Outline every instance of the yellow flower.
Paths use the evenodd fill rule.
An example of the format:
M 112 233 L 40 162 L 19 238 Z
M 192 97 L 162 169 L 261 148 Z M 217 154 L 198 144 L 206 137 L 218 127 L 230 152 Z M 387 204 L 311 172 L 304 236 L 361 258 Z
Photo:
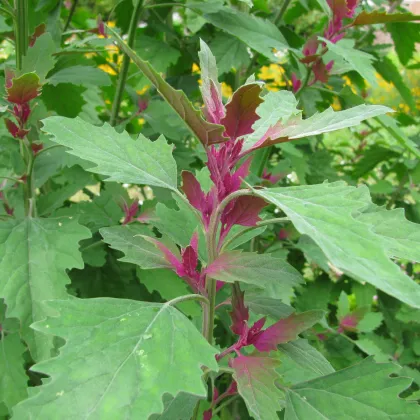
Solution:
M 222 82 L 221 85 L 222 96 L 225 98 L 230 98 L 232 96 L 233 92 L 231 86 L 228 85 L 224 82 Z
M 331 106 L 335 111 L 339 111 L 343 108 L 341 108 L 341 104 L 337 97 L 335 96 L 332 104 L 331 105 Z
M 199 66 L 195 63 L 193 63 L 192 68 L 192 74 L 199 74 L 201 73 L 200 70 Z
M 111 75 L 115 75 L 118 73 L 108 64 L 102 64 L 98 66 L 98 68 Z
M 141 89 L 136 91 L 137 94 L 141 95 L 145 94 L 150 87 L 151 86 L 147 85 L 145 86 Z

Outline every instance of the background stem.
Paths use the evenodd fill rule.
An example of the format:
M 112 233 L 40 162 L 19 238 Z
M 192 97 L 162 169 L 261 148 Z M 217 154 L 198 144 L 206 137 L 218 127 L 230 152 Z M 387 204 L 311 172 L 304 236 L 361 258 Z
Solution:
M 72 6 L 70 10 L 69 15 L 66 22 L 64 27 L 63 32 L 66 32 L 70 24 L 76 8 L 77 6 L 78 0 L 74 0 L 72 4 Z
M 28 22 L 28 0 L 15 0 L 15 11 L 16 15 L 15 26 L 16 52 L 16 66 L 18 70 L 22 69 L 23 58 L 26 54 L 28 46 L 29 31 Z
M 114 101 L 112 106 L 110 122 L 111 126 L 115 126 L 120 108 L 122 98 L 125 86 L 130 60 L 129 56 L 125 54 L 123 60 L 118 80 Z M 129 36 L 127 44 L 130 48 L 134 47 L 135 36 L 139 18 L 142 10 L 143 0 L 138 0 L 132 15 L 130 23 L 129 32 Z

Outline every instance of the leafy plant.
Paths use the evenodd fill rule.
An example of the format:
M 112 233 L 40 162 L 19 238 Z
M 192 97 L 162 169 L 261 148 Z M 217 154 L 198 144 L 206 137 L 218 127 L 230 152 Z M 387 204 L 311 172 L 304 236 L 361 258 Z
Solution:
M 94 12 L 85 4 L 21 0 L 1 3 L 3 46 L 14 42 L 15 68 L 5 54 L 1 172 L 0 277 L 0 417 L 15 419 L 248 419 L 415 419 L 419 418 L 420 293 L 419 160 L 416 93 L 406 83 L 399 70 L 416 72 L 414 47 L 402 47 L 394 25 L 416 28 L 418 18 L 394 2 L 388 11 L 349 1 L 284 2 L 279 8 L 267 1 L 233 1 L 169 3 L 122 0 L 112 11 L 109 2 L 97 2 Z M 370 97 L 380 83 L 392 83 L 411 113 L 397 112 Z M 382 44 L 372 46 L 377 24 L 391 33 L 400 65 Z

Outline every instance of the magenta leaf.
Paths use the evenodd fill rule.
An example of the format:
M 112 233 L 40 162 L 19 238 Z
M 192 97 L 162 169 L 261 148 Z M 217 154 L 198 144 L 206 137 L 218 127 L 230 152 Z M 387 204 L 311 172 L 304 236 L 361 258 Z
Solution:
M 305 44 L 302 51 L 305 56 L 312 56 L 316 54 L 318 48 L 319 42 L 316 35 L 314 35 L 310 37 Z
M 241 335 L 245 332 L 246 324 L 249 319 L 249 314 L 248 307 L 245 306 L 244 297 L 244 292 L 239 292 L 234 287 L 232 295 L 232 310 L 230 314 L 232 321 L 231 329 L 234 334 Z
M 227 212 L 225 211 L 222 216 L 223 232 L 223 236 L 225 236 L 233 225 L 250 226 L 254 226 L 261 220 L 258 216 L 260 212 L 267 204 L 265 201 L 257 197 L 249 196 L 242 196 L 234 200 L 232 208 Z
M 282 379 L 275 369 L 280 365 L 279 361 L 269 357 L 252 357 L 243 355 L 231 360 L 229 364 L 234 370 L 233 378 L 236 380 L 238 391 L 244 400 L 251 416 L 257 420 L 274 420 L 278 419 L 277 412 L 283 408 L 284 394 L 275 384 Z
M 267 352 L 277 349 L 277 345 L 297 339 L 299 334 L 311 327 L 322 319 L 324 315 L 324 312 L 319 310 L 312 310 L 314 311 L 309 311 L 299 314 L 294 313 L 288 317 L 277 322 L 252 338 L 251 342 L 248 344 L 252 344 L 260 351 Z
M 22 105 L 37 97 L 40 93 L 41 86 L 39 77 L 34 73 L 27 73 L 17 78 L 7 79 L 6 85 L 7 95 L 7 100 L 12 103 Z
M 234 140 L 242 136 L 253 133 L 252 125 L 259 119 L 259 117 L 256 112 L 257 107 L 264 101 L 260 96 L 262 89 L 261 85 L 257 83 L 250 84 L 244 85 L 235 91 L 230 101 L 226 106 L 226 115 L 221 122 L 226 128 L 225 134 Z
M 201 188 L 199 183 L 195 176 L 191 172 L 187 171 L 182 171 L 182 189 L 187 197 L 188 200 L 193 207 L 200 211 L 204 208 L 205 199 L 205 195 Z

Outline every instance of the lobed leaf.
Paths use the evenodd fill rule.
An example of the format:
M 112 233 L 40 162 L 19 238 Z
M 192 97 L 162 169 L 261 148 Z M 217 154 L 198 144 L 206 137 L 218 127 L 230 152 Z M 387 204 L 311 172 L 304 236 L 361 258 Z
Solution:
M 12 103 L 21 105 L 26 103 L 35 98 L 40 94 L 41 85 L 40 84 L 40 80 L 37 74 L 32 72 L 24 74 L 17 78 L 13 77 L 11 80 L 10 85 L 6 85 L 7 95 L 7 101 Z
M 123 52 L 128 55 L 155 87 L 172 108 L 177 112 L 204 146 L 222 142 L 228 140 L 223 135 L 224 127 L 220 125 L 207 122 L 202 117 L 199 111 L 195 109 L 183 91 L 176 90 L 169 85 L 153 68 L 147 61 L 143 61 L 133 50 L 129 48 L 119 36 L 111 28 L 106 28 L 112 35 Z
M 389 375 L 399 371 L 398 366 L 390 363 L 378 364 L 374 363 L 372 358 L 367 358 L 358 364 L 323 377 L 296 385 L 286 391 L 286 407 L 285 420 L 305 420 L 310 419 L 319 420 L 332 419 L 330 420 L 363 418 L 380 419 L 417 419 L 420 414 L 420 407 L 416 404 L 410 404 L 397 396 L 410 385 L 411 379 L 402 377 L 390 378 Z
M 174 396 L 181 392 L 203 397 L 208 394 L 202 378 L 202 365 L 216 371 L 218 367 L 215 358 L 217 350 L 210 346 L 190 321 L 175 308 L 167 304 L 142 302 L 123 299 L 99 298 L 82 300 L 51 301 L 47 304 L 59 314 L 33 326 L 37 331 L 58 335 L 67 341 L 57 357 L 35 365 L 32 369 L 50 376 L 51 380 L 39 388 L 39 392 L 15 407 L 13 419 L 21 420 L 33 418 L 70 420 L 85 418 L 107 420 L 119 418 L 130 419 L 147 419 L 150 415 L 164 411 L 163 397 L 165 393 Z
M 237 383 L 239 393 L 243 398 L 250 413 L 256 420 L 278 420 L 277 412 L 283 408 L 284 400 L 284 394 L 280 389 L 275 386 L 275 382 L 281 379 L 275 369 L 280 364 L 278 360 L 268 357 L 253 357 L 241 355 L 231 361 L 230 365 L 235 372 L 233 376 Z
M 95 126 L 79 118 L 71 119 L 60 117 L 50 117 L 43 120 L 43 131 L 53 136 L 53 141 L 69 148 L 69 153 L 95 163 L 97 166 L 88 170 L 108 176 L 107 181 L 115 181 L 127 183 L 135 183 L 166 188 L 177 191 L 177 170 L 175 161 L 172 155 L 172 148 L 162 136 L 154 143 L 140 134 L 137 140 L 133 140 L 127 132 L 118 133 L 111 126 L 106 123 L 101 127 Z
M 0 223 L 0 270 L 2 274 L 0 278 L 0 296 L 4 299 L 7 306 L 6 317 L 15 317 L 21 321 L 21 335 L 28 345 L 29 349 L 34 360 L 39 361 L 50 357 L 54 347 L 53 338 L 33 330 L 29 326 L 34 322 L 44 319 L 47 313 L 41 303 L 45 300 L 58 298 L 63 299 L 67 298 L 66 285 L 70 282 L 65 270 L 73 268 L 83 268 L 83 262 L 79 249 L 78 242 L 91 236 L 88 229 L 79 225 L 76 221 L 68 218 L 40 219 L 29 218 L 22 221 L 14 221 Z
M 254 190 L 255 194 L 274 204 L 284 211 L 294 224 L 298 231 L 311 237 L 318 245 L 333 265 L 360 281 L 365 281 L 408 304 L 420 308 L 420 286 L 400 270 L 387 256 L 388 240 L 372 232 L 372 219 L 367 223 L 357 219 L 357 215 L 371 205 L 370 198 L 367 187 L 356 188 L 348 186 L 343 182 L 329 183 L 317 185 L 259 190 Z

